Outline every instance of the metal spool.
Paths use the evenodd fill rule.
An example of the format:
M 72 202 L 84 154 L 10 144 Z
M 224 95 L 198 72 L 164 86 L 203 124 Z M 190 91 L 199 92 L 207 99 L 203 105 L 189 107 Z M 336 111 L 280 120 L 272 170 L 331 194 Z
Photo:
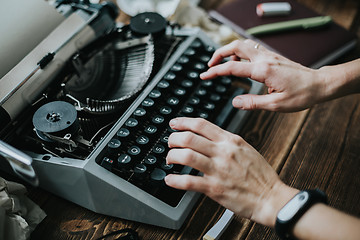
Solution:
M 77 118 L 77 112 L 73 105 L 69 103 L 62 101 L 55 101 L 46 104 L 42 106 L 37 110 L 33 116 L 33 124 L 39 137 L 47 141 L 51 140 L 45 136 L 48 135 L 52 135 L 58 137 L 63 137 L 68 134 L 74 135 L 78 132 L 79 128 L 79 124 Z
M 130 23 L 130 29 L 135 33 L 144 35 L 151 34 L 155 36 L 165 32 L 165 31 L 167 24 L 165 18 L 160 15 L 160 14 L 153 12 L 145 12 L 137 15 L 131 18 Z

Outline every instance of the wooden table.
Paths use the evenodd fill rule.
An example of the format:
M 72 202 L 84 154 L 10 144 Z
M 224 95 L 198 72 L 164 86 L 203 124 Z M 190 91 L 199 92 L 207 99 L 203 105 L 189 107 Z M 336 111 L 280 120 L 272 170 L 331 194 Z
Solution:
M 358 173 L 360 169 L 360 95 L 358 94 L 318 105 L 308 110 L 294 113 L 277 113 L 262 111 L 254 111 L 246 126 L 239 134 L 263 154 L 280 175 L 282 180 L 291 185 L 301 189 L 319 187 L 327 192 L 330 205 L 341 210 L 354 215 L 360 218 L 360 177 Z M 96 239 L 107 233 L 124 228 L 130 227 L 136 230 L 142 239 L 201 239 L 204 234 L 219 218 L 225 209 L 207 197 L 203 197 L 199 200 L 198 204 L 181 229 L 176 231 L 133 222 L 97 214 L 76 205 L 39 189 L 30 189 L 29 197 L 42 207 L 48 215 L 45 220 L 39 224 L 31 236 L 32 240 L 51 239 Z M 321 14 L 331 15 L 336 22 L 360 36 L 360 5 L 358 0 L 298 0 Z M 236 216 L 221 239 L 278 239 L 272 229 L 254 223 Z M 215 7 L 226 1 L 201 1 L 205 8 Z M 360 51 L 360 47 L 338 62 L 343 62 L 356 57 Z

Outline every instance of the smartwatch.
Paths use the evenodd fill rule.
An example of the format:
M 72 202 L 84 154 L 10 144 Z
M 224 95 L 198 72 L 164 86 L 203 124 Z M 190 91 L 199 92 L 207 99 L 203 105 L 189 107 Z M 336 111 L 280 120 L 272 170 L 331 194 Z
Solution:
M 276 221 L 275 226 L 275 230 L 278 236 L 282 239 L 289 240 L 294 239 L 291 234 L 291 230 L 295 224 L 300 218 L 310 207 L 316 203 L 323 203 L 327 204 L 327 198 L 324 192 L 318 189 L 313 190 L 306 190 L 302 191 L 297 194 L 278 212 Z

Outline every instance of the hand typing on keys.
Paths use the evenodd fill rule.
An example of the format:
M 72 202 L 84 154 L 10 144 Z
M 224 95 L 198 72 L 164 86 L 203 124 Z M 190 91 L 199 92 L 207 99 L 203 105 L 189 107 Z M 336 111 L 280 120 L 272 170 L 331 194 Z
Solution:
M 275 227 L 280 235 L 293 235 L 301 239 L 358 239 L 360 235 L 359 224 L 359 219 L 340 212 L 324 204 L 318 202 L 305 211 L 298 219 L 294 219 L 290 229 L 280 230 L 278 218 L 279 211 L 283 220 L 290 216 L 283 213 L 289 210 L 287 203 L 294 203 L 294 195 L 298 196 L 299 190 L 286 185 L 282 182 L 277 174 L 259 153 L 239 136 L 226 131 L 202 118 L 176 118 L 170 121 L 170 127 L 178 131 L 171 134 L 168 141 L 170 150 L 166 158 L 168 164 L 178 164 L 187 165 L 202 172 L 203 176 L 169 174 L 165 179 L 166 184 L 175 188 L 202 192 L 236 214 L 267 226 Z M 219 76 L 233 75 L 239 77 L 247 77 L 265 84 L 268 88 L 268 94 L 262 95 L 256 95 L 246 94 L 234 97 L 233 107 L 246 110 L 259 109 L 285 112 L 302 110 L 320 102 L 360 92 L 360 58 L 348 63 L 320 68 L 316 70 L 305 67 L 268 50 L 251 40 L 241 41 L 237 40 L 217 50 L 213 55 L 208 64 L 210 68 L 199 76 L 204 80 L 212 79 Z M 230 57 L 230 61 L 222 62 L 225 57 Z

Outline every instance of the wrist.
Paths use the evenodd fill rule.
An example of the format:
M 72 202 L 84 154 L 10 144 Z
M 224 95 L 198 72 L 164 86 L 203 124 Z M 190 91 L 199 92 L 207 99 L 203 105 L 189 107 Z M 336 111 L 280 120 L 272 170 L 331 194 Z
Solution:
M 336 81 L 338 73 L 337 74 L 335 70 L 334 72 L 333 66 L 325 66 L 318 69 L 316 70 L 317 74 L 315 77 L 315 81 L 318 81 L 318 87 L 319 91 L 318 98 L 318 102 L 316 103 L 319 103 L 332 99 L 334 95 L 336 93 L 339 86 L 339 81 Z
M 324 192 L 318 189 L 313 190 L 305 190 L 300 192 L 293 198 L 281 209 L 277 215 L 277 218 L 275 226 L 275 230 L 278 235 L 281 239 L 294 239 L 293 236 L 298 236 L 293 233 L 294 228 L 297 223 L 310 208 L 314 205 L 321 203 L 327 203 L 327 198 Z
M 277 216 L 278 213 L 283 206 L 300 191 L 287 185 L 280 181 L 278 183 L 274 184 L 270 191 L 262 196 L 262 198 L 258 202 L 259 209 L 258 207 L 256 211 L 254 211 L 251 220 L 264 225 L 274 228 Z
M 346 95 L 360 92 L 360 69 L 359 67 L 360 63 L 360 59 L 354 61 L 338 65 L 330 66 L 326 66 L 318 69 L 318 75 L 321 82 L 322 89 L 322 93 L 321 95 L 322 101 L 326 101 L 345 96 Z
M 318 79 L 319 79 L 321 83 L 321 87 L 320 102 L 323 102 L 329 100 L 334 99 L 336 94 L 339 92 L 339 89 L 343 83 L 344 82 L 343 77 L 341 71 L 340 72 L 335 69 L 337 67 L 331 66 L 325 66 L 319 69 L 318 70 Z

